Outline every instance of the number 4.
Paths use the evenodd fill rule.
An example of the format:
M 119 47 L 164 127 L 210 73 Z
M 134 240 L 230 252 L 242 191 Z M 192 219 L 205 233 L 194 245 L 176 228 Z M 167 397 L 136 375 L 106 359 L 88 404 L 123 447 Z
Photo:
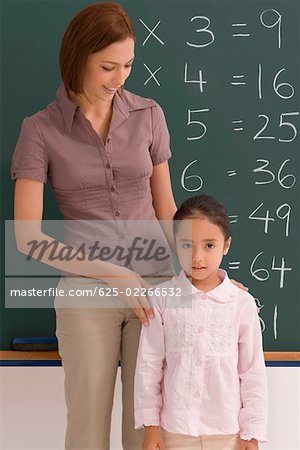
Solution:
M 265 204 L 262 202 L 248 217 L 249 219 L 265 221 L 265 224 L 264 231 L 267 235 L 268 231 L 269 223 L 270 221 L 274 221 L 274 218 L 270 217 L 269 213 L 271 212 L 268 209 L 265 216 L 266 217 L 261 217 L 253 215 Z
M 281 258 L 281 266 L 279 267 L 275 267 L 275 255 L 272 259 L 272 270 L 279 271 L 280 273 L 280 288 L 283 288 L 284 282 L 285 271 L 291 271 L 292 269 L 293 268 L 286 267 L 285 264 L 285 259 L 283 258 Z
M 199 78 L 198 80 L 188 80 L 188 63 L 185 63 L 184 74 L 184 82 L 187 83 L 194 83 L 199 84 L 199 88 L 201 93 L 203 93 L 203 84 L 205 84 L 208 82 L 203 80 L 202 71 L 203 70 L 198 70 Z

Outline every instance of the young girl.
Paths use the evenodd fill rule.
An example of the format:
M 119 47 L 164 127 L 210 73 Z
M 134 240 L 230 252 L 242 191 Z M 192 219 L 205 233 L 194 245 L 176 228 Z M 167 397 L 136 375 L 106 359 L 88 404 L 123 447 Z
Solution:
M 219 268 L 223 257 L 228 251 L 231 243 L 229 219 L 225 208 L 215 199 L 205 194 L 186 200 L 174 215 L 174 233 L 179 261 L 183 269 L 178 276 L 158 286 L 151 300 L 156 315 L 149 326 L 142 329 L 135 376 L 135 428 L 145 427 L 143 450 L 167 449 L 194 450 L 258 450 L 258 442 L 266 441 L 266 375 L 260 328 L 256 305 L 252 296 L 231 283 L 225 271 Z

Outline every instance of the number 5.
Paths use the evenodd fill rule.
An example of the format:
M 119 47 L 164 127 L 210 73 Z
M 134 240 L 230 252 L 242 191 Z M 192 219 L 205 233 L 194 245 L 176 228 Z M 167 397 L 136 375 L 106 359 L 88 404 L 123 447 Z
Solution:
M 292 112 L 288 113 L 282 113 L 280 116 L 280 122 L 279 127 L 287 126 L 292 128 L 294 134 L 292 138 L 290 139 L 279 139 L 280 142 L 291 142 L 296 138 L 297 134 L 297 130 L 294 124 L 293 124 L 289 122 L 283 121 L 284 116 L 292 116 L 299 115 L 299 112 Z
M 201 135 L 194 137 L 187 137 L 187 139 L 188 141 L 197 140 L 201 139 L 206 133 L 207 129 L 206 125 L 202 122 L 194 120 L 191 120 L 191 115 L 195 113 L 207 112 L 210 110 L 208 109 L 192 110 L 188 109 L 188 120 L 187 125 L 196 124 L 200 125 L 203 129 L 203 131 Z

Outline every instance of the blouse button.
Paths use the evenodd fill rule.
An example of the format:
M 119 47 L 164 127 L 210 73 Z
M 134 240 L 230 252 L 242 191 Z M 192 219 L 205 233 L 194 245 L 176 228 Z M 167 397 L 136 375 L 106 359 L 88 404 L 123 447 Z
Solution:
M 115 211 L 115 216 L 119 216 L 120 214 L 120 212 L 119 211 Z
M 107 141 L 105 142 L 109 143 L 110 142 L 110 138 L 107 138 Z
M 120 239 L 123 239 L 121 240 L 125 239 L 125 235 L 123 233 L 119 235 Z
M 200 394 L 197 390 L 194 394 L 194 398 L 199 398 L 200 396 Z
M 115 191 L 115 187 L 112 186 L 110 189 L 111 192 L 114 192 Z
M 112 168 L 111 167 L 111 166 L 108 162 L 106 165 L 107 170 L 108 169 Z

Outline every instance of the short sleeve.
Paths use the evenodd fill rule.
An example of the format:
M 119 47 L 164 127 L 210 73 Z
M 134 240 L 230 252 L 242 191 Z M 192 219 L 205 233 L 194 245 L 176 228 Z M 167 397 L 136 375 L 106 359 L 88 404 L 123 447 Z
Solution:
M 11 167 L 11 176 L 13 180 L 20 178 L 27 178 L 37 180 L 46 184 L 47 180 L 48 164 L 43 137 L 34 118 L 32 116 L 24 119 L 19 137 L 13 155 Z
M 152 143 L 150 147 L 150 153 L 153 165 L 157 165 L 167 160 L 171 157 L 170 142 L 170 137 L 164 114 L 162 108 L 155 101 L 155 106 L 151 108 L 152 120 Z

